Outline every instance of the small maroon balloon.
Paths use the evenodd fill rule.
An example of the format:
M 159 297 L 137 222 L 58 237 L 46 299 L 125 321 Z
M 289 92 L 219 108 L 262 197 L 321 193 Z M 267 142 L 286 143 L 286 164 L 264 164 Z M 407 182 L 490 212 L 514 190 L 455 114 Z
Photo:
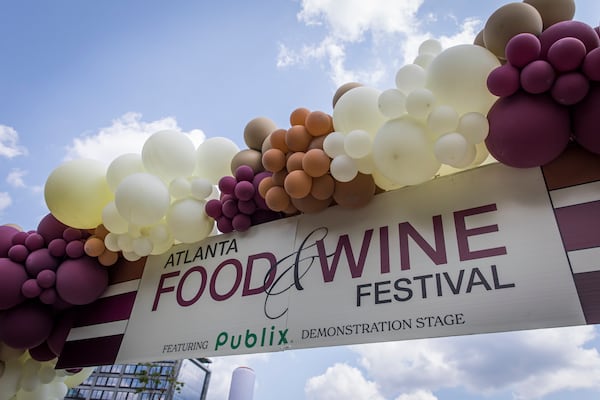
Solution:
M 582 67 L 583 72 L 590 80 L 595 81 L 600 81 L 600 47 L 593 50 L 587 54 L 584 60 Z
M 85 256 L 77 259 L 69 259 L 62 262 L 58 268 L 56 274 L 56 289 L 60 297 L 69 303 L 75 305 L 81 305 L 88 304 L 94 301 L 104 292 L 108 285 L 108 274 L 107 269 L 100 264 L 95 258 Z
M 254 173 L 253 169 L 249 166 L 245 165 L 241 165 L 236 169 L 235 173 L 235 177 L 239 183 L 240 182 L 245 181 L 252 182 L 252 181 L 254 177 Z
M 16 244 L 11 247 L 8 252 L 8 257 L 13 261 L 19 263 L 24 263 L 27 258 L 29 255 L 29 251 L 24 244 Z
M 589 90 L 589 81 L 584 75 L 578 72 L 571 72 L 559 76 L 552 87 L 551 94 L 554 100 L 560 104 L 568 106 L 577 104 L 579 102 L 586 96 Z
M 38 284 L 41 288 L 46 289 L 54 286 L 56 281 L 56 272 L 50 269 L 46 269 L 41 271 L 40 271 L 36 278 L 36 280 Z
M 252 199 L 255 193 L 255 189 L 253 184 L 249 181 L 241 181 L 236 184 L 234 191 L 235 196 L 240 200 L 246 201 Z
M 593 28 L 585 23 L 578 21 L 569 20 L 567 21 L 562 21 L 552 25 L 543 31 L 540 36 L 541 48 L 540 56 L 545 59 L 551 46 L 560 39 L 570 37 L 579 39 L 585 46 L 587 53 L 600 46 L 600 38 Z
M 35 347 L 43 343 L 49 335 L 52 329 L 53 321 L 51 308 L 45 306 L 34 300 L 30 300 L 6 311 L 0 314 L 0 341 L 4 342 L 9 346 L 18 349 L 26 349 Z
M 541 94 L 550 90 L 556 78 L 556 74 L 551 64 L 543 60 L 536 60 L 525 67 L 521 72 L 521 87 L 527 92 L 531 94 Z
M 74 240 L 69 242 L 68 242 L 65 249 L 67 256 L 71 258 L 77 258 L 82 257 L 85 253 L 85 246 L 82 240 Z
M 240 200 L 238 203 L 238 208 L 240 212 L 247 215 L 251 215 L 256 211 L 257 207 L 254 201 L 253 200 L 243 201 Z
M 26 300 L 21 291 L 22 286 L 29 278 L 23 265 L 15 262 L 7 258 L 0 258 L 0 310 L 5 310 L 13 307 Z
M 59 260 L 50 253 L 49 249 L 43 248 L 35 251 L 28 255 L 25 262 L 25 266 L 27 271 L 31 277 L 36 277 L 43 270 L 47 269 L 56 270 L 59 264 Z
M 15 228 L 10 226 L 2 225 L 4 226 L 0 226 L 0 258 L 4 258 L 8 257 L 8 251 L 13 244 L 12 240 L 15 234 L 16 234 L 20 231 Z
M 216 220 L 218 230 L 223 233 L 229 233 L 233 231 L 233 229 L 232 220 L 224 215 L 223 215 Z
M 519 92 L 513 96 L 497 100 L 488 113 L 489 127 L 489 133 L 485 141 L 490 154 L 500 162 L 507 165 L 519 168 L 527 168 L 541 166 L 553 160 L 563 152 L 569 143 L 570 135 L 570 118 L 568 108 L 558 105 L 549 95 L 531 95 L 523 92 Z
M 243 232 L 249 229 L 251 225 L 251 220 L 250 216 L 243 214 L 237 214 L 232 220 L 232 225 L 233 229 L 239 232 Z
M 239 210 L 237 206 L 237 201 L 235 200 L 228 200 L 224 202 L 223 201 L 222 210 L 222 214 L 228 218 L 232 218 L 239 213 Z
M 218 186 L 222 193 L 229 194 L 233 194 L 234 189 L 237 182 L 235 178 L 232 176 L 226 176 L 219 179 Z
M 19 231 L 13 237 L 13 241 L 12 239 L 13 245 L 25 245 L 25 242 L 28 236 L 29 236 L 29 232 Z
M 29 299 L 31 299 L 37 297 L 41 294 L 42 290 L 42 289 L 37 282 L 37 280 L 32 278 L 25 281 L 21 287 L 21 291 L 24 296 Z
M 42 291 L 39 296 L 40 301 L 44 304 L 50 305 L 54 305 L 58 297 L 57 293 L 55 289 L 56 288 L 47 288 Z
M 81 230 L 69 227 L 63 232 L 63 239 L 64 239 L 68 242 L 69 242 L 82 239 L 82 234 Z
M 585 99 L 574 107 L 572 118 L 573 134 L 576 142 L 589 151 L 600 155 L 600 84 L 593 85 Z
M 522 68 L 528 64 L 538 59 L 540 55 L 541 48 L 541 44 L 537 36 L 531 33 L 520 33 L 511 38 L 507 43 L 505 51 L 506 57 L 509 63 L 518 68 Z
M 566 37 L 559 40 L 552 44 L 548 50 L 547 59 L 556 70 L 560 72 L 567 72 L 577 70 L 581 65 L 587 53 L 586 47 L 579 39 L 572 37 Z
M 52 256 L 59 258 L 63 257 L 66 253 L 66 246 L 67 242 L 61 237 L 62 238 L 58 238 L 54 239 L 49 243 L 48 248 L 49 251 Z
M 488 76 L 487 81 L 487 85 L 488 89 L 493 95 L 501 97 L 507 97 L 517 92 L 520 88 L 520 71 L 514 66 L 507 63 L 492 70 Z
M 34 251 L 42 248 L 45 244 L 44 238 L 38 233 L 32 233 L 28 235 L 28 236 L 25 240 L 25 245 L 30 251 Z
M 37 228 L 37 232 L 44 237 L 46 243 L 50 243 L 53 239 L 62 238 L 64 230 L 69 227 L 59 221 L 51 214 L 47 214 L 40 222 Z
M 46 341 L 41 344 L 35 347 L 29 349 L 29 353 L 31 357 L 35 360 L 40 362 L 44 362 L 49 361 L 55 359 L 58 355 L 53 352 Z
M 211 199 L 206 203 L 205 207 L 205 211 L 208 216 L 214 219 L 215 219 L 219 218 L 222 214 L 222 204 L 220 200 L 215 199 Z

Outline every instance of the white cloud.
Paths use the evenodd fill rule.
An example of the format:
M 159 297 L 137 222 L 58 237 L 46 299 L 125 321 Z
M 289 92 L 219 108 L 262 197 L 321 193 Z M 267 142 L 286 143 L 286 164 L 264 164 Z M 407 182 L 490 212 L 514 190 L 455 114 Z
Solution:
M 92 134 L 86 134 L 73 140 L 72 144 L 68 146 L 65 159 L 91 158 L 109 163 L 120 155 L 127 153 L 140 153 L 144 143 L 149 136 L 157 131 L 168 130 L 182 131 L 174 117 L 169 117 L 150 122 L 142 122 L 142 114 L 130 112 L 114 120 L 110 126 L 102 128 L 97 132 Z M 205 136 L 201 130 L 196 129 L 186 133 L 196 146 L 204 140 Z
M 253 364 L 258 363 L 263 363 L 267 362 L 269 358 L 269 354 L 257 354 L 253 355 L 246 355 L 219 357 L 211 358 L 212 362 L 211 367 L 211 375 L 209 389 L 207 395 L 207 400 L 220 400 L 228 398 L 232 374 L 237 367 L 244 366 L 252 367 Z M 255 388 L 260 384 L 257 381 Z
M 324 30 L 323 38 L 316 43 L 303 44 L 298 50 L 281 43 L 277 63 L 280 68 L 326 60 L 328 72 L 332 81 L 338 86 L 346 82 L 357 81 L 373 86 L 385 84 L 389 86 L 396 71 L 402 66 L 413 61 L 417 54 L 418 46 L 425 40 L 435 36 L 426 30 L 426 24 L 437 20 L 437 15 L 429 14 L 424 17 L 417 15 L 425 0 L 410 0 L 389 2 L 389 0 L 302 0 L 301 9 L 297 16 L 299 21 L 309 27 Z M 454 22 L 455 29 L 451 34 L 437 37 L 446 48 L 461 43 L 471 43 L 482 23 L 478 19 L 470 18 L 460 21 L 451 16 L 443 16 Z
M 306 398 L 310 400 L 327 400 L 350 399 L 373 400 L 384 400 L 379 391 L 376 383 L 365 379 L 360 370 L 347 364 L 341 363 L 338 363 L 328 368 L 324 374 L 310 378 L 305 385 L 305 390 Z
M 15 168 L 11 170 L 7 176 L 6 181 L 12 186 L 18 188 L 22 188 L 26 187 L 23 177 L 27 174 L 27 172 L 23 170 L 18 168 Z
M 396 400 L 438 400 L 438 399 L 434 394 L 427 390 L 418 390 L 413 392 L 409 393 L 402 394 L 395 399 Z
M 16 130 L 10 126 L 0 125 L 0 156 L 11 158 L 21 155 L 27 154 L 27 149 L 19 144 L 19 136 Z
M 2 212 L 8 207 L 12 204 L 12 200 L 8 192 L 0 192 L 0 213 Z

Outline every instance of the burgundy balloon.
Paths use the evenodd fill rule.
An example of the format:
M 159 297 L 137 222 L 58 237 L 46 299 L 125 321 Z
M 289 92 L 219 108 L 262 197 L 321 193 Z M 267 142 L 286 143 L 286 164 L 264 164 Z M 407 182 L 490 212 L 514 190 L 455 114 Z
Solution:
M 585 58 L 582 66 L 582 70 L 585 75 L 591 80 L 596 81 L 600 81 L 600 47 L 593 50 L 587 54 Z
M 52 312 L 50 308 L 41 304 L 34 300 L 30 300 L 8 310 L 0 314 L 0 340 L 9 346 L 18 349 L 26 349 L 35 347 L 43 343 L 49 335 L 52 329 L 53 323 Z
M 586 47 L 581 40 L 573 37 L 566 37 L 559 40 L 552 44 L 548 50 L 547 59 L 556 70 L 560 72 L 565 72 L 577 70 L 581 65 L 587 53 Z
M 71 258 L 77 258 L 82 257 L 85 253 L 85 246 L 82 240 L 74 240 L 69 242 L 68 242 L 65 249 L 66 253 L 67 256 Z
M 538 59 L 541 51 L 541 44 L 537 36 L 531 33 L 521 33 L 516 35 L 508 41 L 505 51 L 507 61 L 512 65 L 518 68 L 522 68 L 528 64 Z
M 234 192 L 235 196 L 240 200 L 246 201 L 252 199 L 255 193 L 255 189 L 253 183 L 250 181 L 245 180 L 237 183 L 235 187 Z
M 520 71 L 514 66 L 508 63 L 493 69 L 489 75 L 488 74 L 487 85 L 488 89 L 494 96 L 505 97 L 512 95 L 520 89 Z
M 245 165 L 241 165 L 236 169 L 235 174 L 235 178 L 236 178 L 238 182 L 245 181 L 252 182 L 252 181 L 254 177 L 254 173 L 253 169 L 249 166 Z
M 24 296 L 29 299 L 37 297 L 41 294 L 42 290 L 42 289 L 38 284 L 36 279 L 31 278 L 24 282 L 22 286 L 21 287 L 21 291 Z
M 29 251 L 24 244 L 16 244 L 11 247 L 8 252 L 8 257 L 13 261 L 19 263 L 24 263 L 27 258 L 29 255 Z
M 56 281 L 56 272 L 50 269 L 46 269 L 41 271 L 40 271 L 36 278 L 36 280 L 38 284 L 41 288 L 46 289 L 54 286 Z
M 68 242 L 74 241 L 82 239 L 83 236 L 81 230 L 69 227 L 63 232 L 63 239 L 67 241 Z
M 55 289 L 56 288 L 47 288 L 42 291 L 39 296 L 40 301 L 45 304 L 49 305 L 53 305 L 56 301 L 58 297 L 58 295 Z
M 62 238 L 64 230 L 68 228 L 68 226 L 59 221 L 51 214 L 47 214 L 39 223 L 37 228 L 37 232 L 44 237 L 46 243 L 50 243 L 53 239 Z
M 600 154 L 600 84 L 594 84 L 591 88 L 586 98 L 574 107 L 572 117 L 573 134 L 576 141 L 587 150 L 596 154 Z
M 215 199 L 211 199 L 206 203 L 205 207 L 205 211 L 208 216 L 214 219 L 215 219 L 219 218 L 222 214 L 222 204 L 220 200 Z
M 235 186 L 237 182 L 235 178 L 232 176 L 226 176 L 219 179 L 218 186 L 222 193 L 229 194 L 233 194 Z
M 29 277 L 23 265 L 15 262 L 7 258 L 0 258 L 0 310 L 4 310 L 9 309 L 19 304 L 25 300 L 21 290 L 22 285 L 26 282 Z
M 68 335 L 74 323 L 75 317 L 75 313 L 71 311 L 66 311 L 61 314 L 57 317 L 55 317 L 55 322 L 52 331 L 47 339 L 47 343 L 51 351 L 56 355 L 60 355 L 66 341 Z
M 216 220 L 218 230 L 222 232 L 223 233 L 229 233 L 233 231 L 233 229 L 232 220 L 224 215 L 223 215 Z
M 256 204 L 253 199 L 249 200 L 245 200 L 247 201 L 240 200 L 237 205 L 240 212 L 247 215 L 251 215 L 255 212 L 257 208 Z
M 85 256 L 77 259 L 69 259 L 62 262 L 58 268 L 56 274 L 56 289 L 60 297 L 67 302 L 74 305 L 82 305 L 91 303 L 99 297 L 104 291 L 108 285 L 108 271 L 94 258 Z
M 249 229 L 251 225 L 251 219 L 248 215 L 240 213 L 233 217 L 232 221 L 232 225 L 233 229 L 239 232 L 243 232 Z
M 502 163 L 511 166 L 521 168 L 537 167 L 548 163 L 560 155 L 569 143 L 570 133 L 570 120 L 568 108 L 558 105 L 549 95 L 531 95 L 523 92 L 519 92 L 513 96 L 499 99 L 492 107 L 488 113 L 489 126 L 489 134 L 485 141 L 486 145 L 492 156 Z
M 0 226 L 0 258 L 8 257 L 8 251 L 13 244 L 12 242 L 13 236 L 19 232 L 15 227 L 9 226 L 3 225 L 5 226 Z
M 552 89 L 551 94 L 555 101 L 556 101 L 560 104 L 569 106 L 574 105 L 581 101 L 587 94 L 589 90 L 589 81 L 584 75 L 578 72 L 571 72 L 559 76 L 555 82 Z
M 556 74 L 552 66 L 547 61 L 541 60 L 536 60 L 525 67 L 521 72 L 521 87 L 527 92 L 531 94 L 541 94 L 550 90 L 556 78 Z
M 59 258 L 63 257 L 66 253 L 66 246 L 67 242 L 61 237 L 62 238 L 57 238 L 52 240 L 48 245 L 48 249 L 50 254 L 55 257 Z
M 222 210 L 223 215 L 229 218 L 232 218 L 239 213 L 239 211 L 236 200 L 228 200 L 224 202 L 223 201 Z
M 43 343 L 35 347 L 29 349 L 28 351 L 31 357 L 35 360 L 40 362 L 44 362 L 52 360 L 59 355 L 53 352 L 45 340 Z
M 49 249 L 43 248 L 33 252 L 29 254 L 25 262 L 25 266 L 28 273 L 31 277 L 36 277 L 42 271 L 46 269 L 56 270 L 57 267 L 58 269 L 59 261 L 57 258 L 53 257 Z
M 272 221 L 278 219 L 282 218 L 282 214 L 273 211 L 269 209 L 258 209 L 251 217 L 253 225 L 256 225 Z
M 45 246 L 45 242 L 43 236 L 38 233 L 34 232 L 34 233 L 29 234 L 27 238 L 25 240 L 25 245 L 30 251 L 34 251 L 40 249 Z
M 545 59 L 551 46 L 560 39 L 570 37 L 579 39 L 585 46 L 587 53 L 600 46 L 600 38 L 593 28 L 585 23 L 578 21 L 570 20 L 568 21 L 561 21 L 549 27 L 541 33 L 540 37 L 541 47 L 541 57 Z
M 25 245 L 25 242 L 29 234 L 28 232 L 20 231 L 14 235 L 12 241 L 14 246 L 15 245 Z

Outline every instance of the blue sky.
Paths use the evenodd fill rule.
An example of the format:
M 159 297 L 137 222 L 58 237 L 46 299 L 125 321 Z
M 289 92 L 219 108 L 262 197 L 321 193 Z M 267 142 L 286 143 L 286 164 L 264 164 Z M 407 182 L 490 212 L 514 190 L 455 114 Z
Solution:
M 331 98 L 338 85 L 354 79 L 383 90 L 393 86 L 395 71 L 413 59 L 422 40 L 432 37 L 446 45 L 471 42 L 490 14 L 506 1 L 380 0 L 346 0 L 174 1 L 4 1 L 0 4 L 0 224 L 14 223 L 31 230 L 48 211 L 43 200 L 43 186 L 50 172 L 67 158 L 96 157 L 109 161 L 130 149 L 138 149 L 150 133 L 167 127 L 203 137 L 227 136 L 243 148 L 243 127 L 254 117 L 266 116 L 286 128 L 290 112 L 299 106 L 331 113 Z M 257 373 L 255 399 L 323 400 L 349 398 L 382 400 L 525 399 L 599 398 L 600 392 L 600 331 L 596 326 L 536 331 L 285 352 L 278 354 L 215 358 L 209 399 L 225 399 L 232 370 L 238 365 L 250 365 Z M 577 0 L 576 19 L 597 27 L 600 17 L 600 3 L 595 0 Z

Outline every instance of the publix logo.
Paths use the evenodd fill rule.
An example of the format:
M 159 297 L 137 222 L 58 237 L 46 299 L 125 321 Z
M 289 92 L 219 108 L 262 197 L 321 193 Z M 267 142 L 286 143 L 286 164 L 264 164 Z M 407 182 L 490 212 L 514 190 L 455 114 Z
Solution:
M 261 331 L 257 333 L 255 333 L 249 329 L 246 329 L 245 334 L 231 334 L 225 331 L 221 332 L 217 337 L 215 344 L 215 350 L 217 350 L 221 347 L 227 347 L 234 350 L 242 346 L 248 349 L 254 348 L 256 346 L 260 348 L 265 347 L 270 347 L 274 345 L 278 346 L 288 344 L 286 336 L 288 332 L 287 328 L 283 330 L 277 330 L 277 334 L 276 336 L 275 326 L 271 326 L 269 330 L 264 326 Z

